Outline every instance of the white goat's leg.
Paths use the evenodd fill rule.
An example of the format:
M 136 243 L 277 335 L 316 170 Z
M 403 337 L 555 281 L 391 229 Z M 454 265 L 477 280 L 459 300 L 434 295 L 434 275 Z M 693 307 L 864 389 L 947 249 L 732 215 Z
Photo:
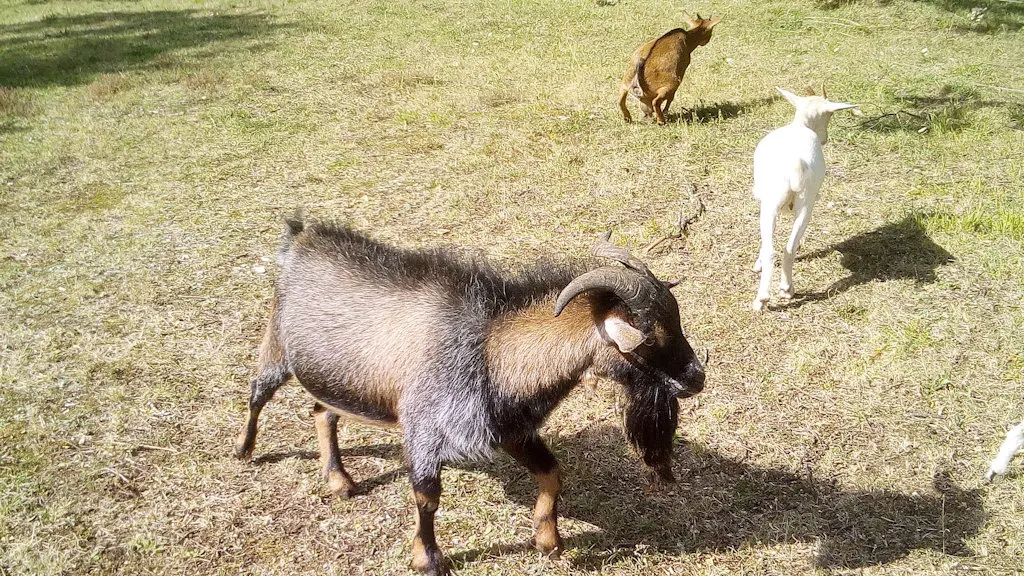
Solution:
M 782 272 L 779 288 L 779 297 L 788 299 L 793 297 L 792 269 L 794 264 L 796 253 L 810 220 L 812 209 L 812 204 L 808 203 L 797 207 L 793 228 L 782 258 Z
M 770 298 L 770 285 L 774 266 L 773 239 L 778 207 L 771 202 L 762 201 L 761 205 L 760 224 L 761 244 L 758 259 L 760 263 L 760 282 L 758 291 L 751 307 L 756 311 L 762 311 Z
M 1010 462 L 1014 456 L 1024 445 L 1024 420 L 1019 425 L 1013 428 L 1006 434 L 1006 438 L 1002 444 L 996 457 L 992 460 L 986 478 L 989 482 L 997 475 L 1002 475 L 1006 473 Z

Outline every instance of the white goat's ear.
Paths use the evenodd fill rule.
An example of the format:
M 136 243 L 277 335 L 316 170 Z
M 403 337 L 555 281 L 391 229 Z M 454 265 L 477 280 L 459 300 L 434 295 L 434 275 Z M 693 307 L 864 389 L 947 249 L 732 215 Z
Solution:
M 834 112 L 847 109 L 856 108 L 860 105 L 846 103 L 826 101 L 826 107 L 829 112 Z
M 646 339 L 643 332 L 632 326 L 627 322 L 619 318 L 612 316 L 608 316 L 604 321 L 604 328 L 605 332 L 621 352 L 631 352 L 642 344 Z
M 687 12 L 683 12 L 682 15 L 684 22 L 688 25 L 689 29 L 692 29 L 698 25 L 698 21 L 694 19 L 694 17 Z
M 802 98 L 778 86 L 777 89 L 794 107 L 799 107 L 802 100 Z

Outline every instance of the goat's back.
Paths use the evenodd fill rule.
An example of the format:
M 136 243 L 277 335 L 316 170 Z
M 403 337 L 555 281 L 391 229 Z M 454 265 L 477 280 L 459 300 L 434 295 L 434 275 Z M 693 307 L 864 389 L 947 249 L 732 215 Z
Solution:
M 818 190 L 824 178 L 825 168 L 822 147 L 814 131 L 806 127 L 794 124 L 790 124 L 772 131 L 759 142 L 754 152 L 754 197 L 760 200 L 776 202 L 781 206 L 791 194 Z
M 277 330 L 289 369 L 315 397 L 333 407 L 375 419 L 396 420 L 399 404 L 408 387 L 452 368 L 444 364 L 454 356 L 467 365 L 482 359 L 483 341 L 492 317 L 550 296 L 570 281 L 573 275 L 556 267 L 543 272 L 539 269 L 508 280 L 484 261 L 441 250 L 409 251 L 390 247 L 343 227 L 316 224 L 297 234 L 281 258 L 282 269 L 277 284 Z

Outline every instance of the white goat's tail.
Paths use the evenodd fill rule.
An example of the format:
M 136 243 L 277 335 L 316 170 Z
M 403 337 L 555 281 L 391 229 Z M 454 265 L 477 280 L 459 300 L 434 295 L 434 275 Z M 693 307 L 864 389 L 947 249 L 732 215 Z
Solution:
M 791 193 L 802 190 L 809 178 L 811 169 L 800 157 L 791 159 L 795 164 L 791 170 L 778 169 L 774 166 L 768 167 L 764 174 L 759 177 L 755 173 L 755 183 L 753 189 L 753 195 L 756 200 L 773 202 L 777 206 L 781 206 Z
M 811 169 L 804 160 L 797 158 L 795 161 L 795 165 L 789 177 L 789 191 L 799 191 L 804 190 L 811 173 Z

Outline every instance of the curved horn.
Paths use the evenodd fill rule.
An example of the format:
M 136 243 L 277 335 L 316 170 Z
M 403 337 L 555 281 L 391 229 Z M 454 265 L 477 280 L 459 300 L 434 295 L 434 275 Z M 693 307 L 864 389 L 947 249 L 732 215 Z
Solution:
M 627 267 L 643 274 L 651 274 L 645 263 L 634 256 L 625 248 L 616 246 L 610 242 L 611 231 L 607 231 L 600 236 L 598 242 L 592 247 L 592 255 L 610 259 L 620 263 Z
M 633 311 L 654 297 L 652 286 L 647 279 L 635 272 L 612 267 L 602 267 L 584 274 L 574 279 L 560 292 L 555 304 L 554 314 L 556 318 L 572 300 L 581 294 L 588 291 L 598 289 L 612 292 L 619 298 Z
M 822 88 L 821 86 L 822 92 L 822 96 L 826 99 L 828 99 L 827 91 L 826 91 L 824 82 L 823 84 L 822 82 Z

